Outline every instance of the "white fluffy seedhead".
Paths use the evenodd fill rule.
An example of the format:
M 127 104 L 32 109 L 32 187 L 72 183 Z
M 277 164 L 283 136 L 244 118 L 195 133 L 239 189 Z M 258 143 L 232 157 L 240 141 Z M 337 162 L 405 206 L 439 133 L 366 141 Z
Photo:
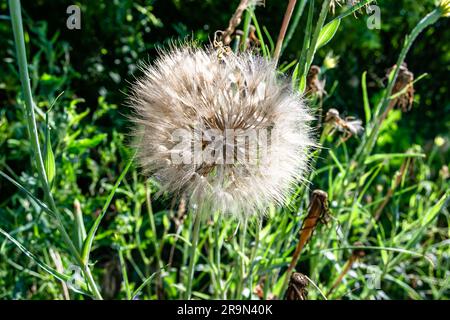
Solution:
M 162 53 L 153 65 L 143 67 L 144 74 L 132 87 L 130 104 L 134 110 L 132 118 L 138 159 L 144 173 L 154 177 L 161 183 L 161 190 L 175 195 L 186 194 L 192 205 L 205 207 L 212 212 L 219 211 L 240 218 L 264 213 L 270 203 L 282 204 L 294 184 L 301 182 L 307 169 L 309 147 L 314 145 L 308 123 L 313 119 L 300 96 L 292 91 L 289 81 L 277 75 L 275 63 L 250 53 L 222 55 L 211 49 L 199 49 L 187 45 Z

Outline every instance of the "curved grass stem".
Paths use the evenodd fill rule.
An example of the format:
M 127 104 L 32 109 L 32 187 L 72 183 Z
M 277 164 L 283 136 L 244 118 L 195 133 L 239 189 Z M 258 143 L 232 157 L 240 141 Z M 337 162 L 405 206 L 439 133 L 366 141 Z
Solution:
M 23 29 L 20 0 L 9 0 L 10 14 L 19 69 L 19 74 L 24 96 L 26 113 L 27 126 L 38 175 L 45 197 L 49 204 L 50 209 L 54 212 L 57 222 L 56 227 L 61 234 L 63 239 L 77 263 L 82 269 L 94 297 L 98 299 L 102 298 L 89 269 L 87 265 L 83 263 L 80 254 L 63 225 L 63 219 L 56 206 L 48 180 L 42 154 L 40 147 L 39 137 L 35 114 L 30 81 L 29 77 L 27 60 Z

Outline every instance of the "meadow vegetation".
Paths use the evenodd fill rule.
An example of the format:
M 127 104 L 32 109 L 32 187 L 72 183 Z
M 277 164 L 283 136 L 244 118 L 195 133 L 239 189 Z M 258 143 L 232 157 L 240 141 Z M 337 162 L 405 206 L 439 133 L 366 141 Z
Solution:
M 231 50 L 252 50 L 268 59 L 278 58 L 278 72 L 290 77 L 294 89 L 304 94 L 317 119 L 312 123 L 321 146 L 309 154 L 312 171 L 308 175 L 309 184 L 298 184 L 283 206 L 270 206 L 265 217 L 241 221 L 216 213 L 200 225 L 191 296 L 196 299 L 450 299 L 449 156 L 450 101 L 448 83 L 450 59 L 449 4 L 445 1 L 354 1 L 354 6 L 327 0 L 297 0 L 283 42 L 277 46 L 277 39 L 288 2 L 266 0 L 266 6 L 248 7 L 230 35 Z M 15 2 L 0 1 L 0 299 L 177 299 L 185 297 L 194 224 L 189 204 L 184 197 L 176 199 L 168 192 L 156 197 L 160 187 L 157 179 L 145 177 L 133 159 L 126 99 L 135 76 L 140 76 L 139 61 L 153 62 L 159 47 L 167 47 L 172 40 L 195 39 L 200 47 L 213 39 L 215 30 L 225 30 L 240 1 L 128 1 L 81 1 L 81 30 L 66 29 L 66 1 Z M 376 5 L 381 11 L 380 29 L 369 29 L 367 5 Z

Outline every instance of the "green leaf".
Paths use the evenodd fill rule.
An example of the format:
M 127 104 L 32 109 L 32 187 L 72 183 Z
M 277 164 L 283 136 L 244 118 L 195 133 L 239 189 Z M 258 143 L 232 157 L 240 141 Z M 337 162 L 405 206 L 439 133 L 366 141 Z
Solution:
M 411 299 L 419 300 L 423 300 L 423 297 L 416 291 L 410 286 L 407 283 L 396 277 L 394 277 L 388 274 L 387 273 L 384 277 L 385 279 L 397 284 L 399 286 L 407 292 Z
M 137 289 L 133 292 L 132 297 L 133 300 L 137 298 L 138 294 L 149 284 L 156 275 L 160 273 L 160 271 L 157 271 L 148 277 Z
M 83 243 L 86 238 L 86 232 L 84 223 L 83 219 L 83 215 L 80 202 L 79 202 L 77 198 L 74 202 L 74 219 L 76 240 L 77 246 L 80 251 L 82 250 Z
M 424 158 L 426 155 L 422 153 L 392 153 L 388 154 L 377 154 L 367 157 L 364 163 L 369 164 L 376 161 L 383 161 L 392 159 L 405 158 Z
M 316 50 L 324 46 L 330 41 L 331 41 L 334 36 L 336 33 L 340 25 L 341 21 L 341 19 L 336 19 L 327 24 L 322 28 L 320 32 L 318 42 L 317 40 Z
M 44 150 L 44 165 L 49 185 L 52 186 L 56 174 L 55 163 L 55 159 L 54 154 L 52 148 L 50 134 L 50 128 L 48 125 L 48 114 L 46 114 L 46 134 Z
M 307 79 L 306 73 L 305 75 L 304 73 L 301 77 L 300 81 L 299 82 L 299 92 L 304 93 L 306 89 Z
M 88 109 L 83 112 L 79 114 L 77 114 L 72 118 L 70 120 L 68 124 L 69 128 L 70 127 L 74 125 L 79 124 L 83 118 L 84 118 L 89 114 L 90 110 Z M 82 101 L 84 101 L 83 99 Z
M 362 80 L 361 82 L 363 94 L 364 108 L 366 121 L 366 125 L 369 124 L 370 121 L 372 116 L 371 115 L 371 110 L 370 106 L 368 93 L 367 88 L 367 71 L 365 71 L 362 76 Z
M 423 218 L 421 222 L 421 227 L 425 228 L 430 223 L 434 220 L 441 211 L 444 206 L 446 203 L 450 194 L 450 191 L 447 191 L 447 193 L 439 199 L 439 201 L 427 211 Z
M 107 134 L 103 133 L 95 135 L 93 138 L 88 138 L 76 140 L 69 143 L 68 146 L 68 152 L 77 154 L 81 154 L 82 153 L 88 149 L 94 148 L 107 138 Z
M 270 58 L 269 56 L 269 52 L 266 49 L 266 47 L 263 36 L 256 17 L 253 11 L 251 10 L 250 12 L 251 18 L 255 27 L 257 35 L 261 45 L 261 50 L 263 54 L 263 57 Z
M 294 69 L 292 76 L 292 85 L 294 88 L 297 82 L 299 71 L 299 63 L 297 63 Z
M 89 231 L 85 240 L 83 244 L 82 256 L 82 260 L 84 264 L 88 263 L 90 253 L 94 237 L 99 226 L 101 221 L 105 215 L 108 208 L 121 182 L 124 178 L 132 164 L 135 156 L 130 158 L 130 159 L 115 184 L 108 197 L 106 202 L 103 207 L 101 214 L 97 217 Z

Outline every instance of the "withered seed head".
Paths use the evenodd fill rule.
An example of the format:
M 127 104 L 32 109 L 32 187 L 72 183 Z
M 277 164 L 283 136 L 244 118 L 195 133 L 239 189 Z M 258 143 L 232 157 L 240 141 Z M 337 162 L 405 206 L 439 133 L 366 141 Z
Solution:
M 356 136 L 360 134 L 364 131 L 364 128 L 361 120 L 353 117 L 347 117 L 344 119 L 341 118 L 338 110 L 332 108 L 328 110 L 328 111 L 325 117 L 325 123 L 331 126 L 334 129 L 329 133 L 332 134 L 336 130 L 344 133 L 344 142 L 352 136 Z
M 319 66 L 313 65 L 310 69 L 307 76 L 307 81 L 306 94 L 309 95 L 316 95 L 320 98 L 322 98 L 326 93 L 325 88 L 326 80 L 320 80 L 319 77 L 320 71 L 321 71 Z
M 297 272 L 292 274 L 290 280 L 288 288 L 286 294 L 286 300 L 307 300 L 308 293 L 307 289 L 306 289 L 309 283 L 309 282 L 306 276 L 300 273 Z
M 414 94 L 415 92 L 413 84 L 414 82 L 414 74 L 408 70 L 406 62 L 400 66 L 398 76 L 395 83 L 393 88 L 392 95 L 397 95 L 395 94 L 402 93 L 394 99 L 391 103 L 395 106 L 399 106 L 402 110 L 404 112 L 410 111 L 414 102 Z M 392 71 L 397 67 L 395 65 L 389 69 L 387 73 L 388 78 Z

